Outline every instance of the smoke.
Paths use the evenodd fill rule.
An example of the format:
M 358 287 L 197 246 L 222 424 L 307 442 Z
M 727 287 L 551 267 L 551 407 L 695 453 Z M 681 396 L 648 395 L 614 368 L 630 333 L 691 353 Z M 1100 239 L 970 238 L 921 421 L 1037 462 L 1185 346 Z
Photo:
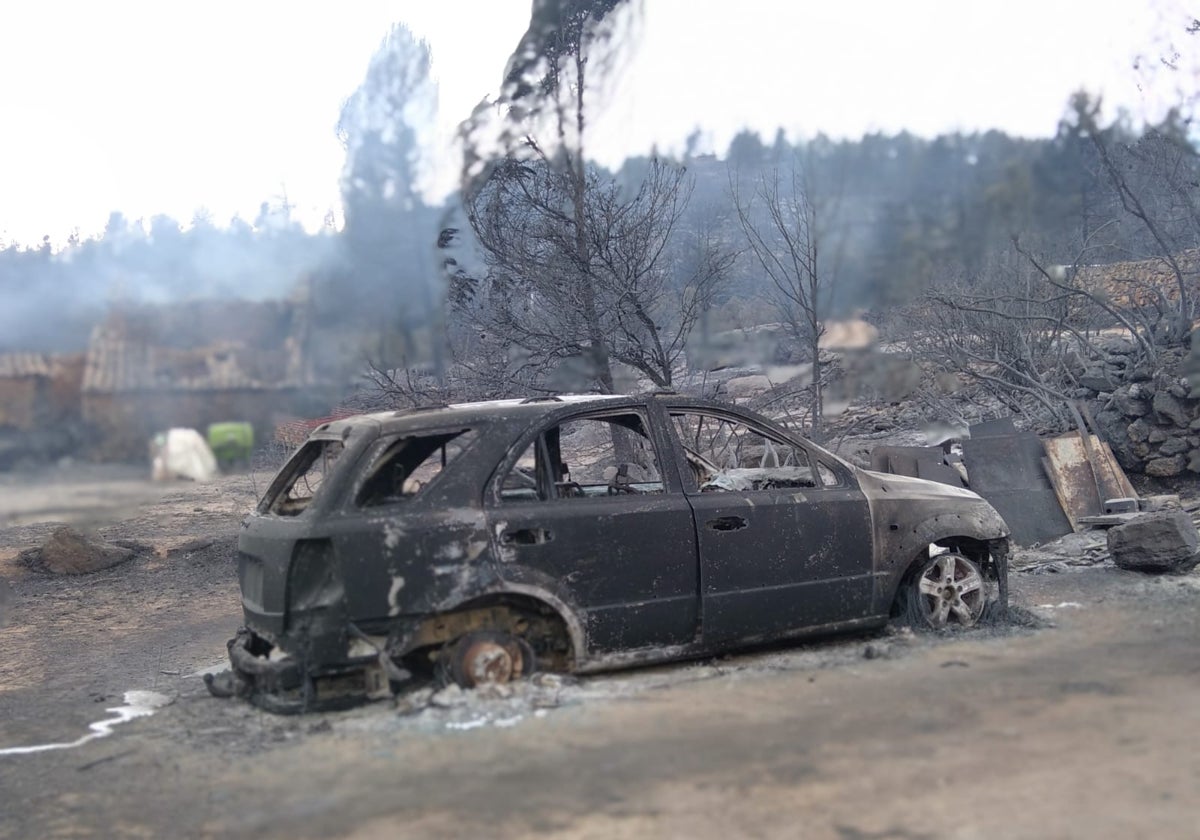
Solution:
M 48 247 L 24 248 L 14 245 L 0 250 L 0 295 L 6 304 L 0 308 L 0 351 L 27 350 L 46 352 L 83 350 L 92 326 L 112 307 L 220 298 L 225 299 L 266 300 L 291 296 L 299 280 L 327 269 L 335 262 L 336 250 L 332 231 L 309 233 L 290 217 L 288 205 L 264 203 L 253 224 L 235 217 L 228 227 L 217 227 L 201 212 L 186 226 L 167 216 L 133 221 L 113 212 L 104 232 L 94 239 L 74 239 L 57 252 Z

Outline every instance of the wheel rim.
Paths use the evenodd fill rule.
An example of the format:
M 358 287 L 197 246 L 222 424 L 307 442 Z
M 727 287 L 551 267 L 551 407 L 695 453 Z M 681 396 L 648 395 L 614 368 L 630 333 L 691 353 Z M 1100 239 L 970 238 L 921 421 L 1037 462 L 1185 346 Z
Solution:
M 983 579 L 978 567 L 964 556 L 952 553 L 946 553 L 936 557 L 921 575 L 918 581 L 919 600 L 923 617 L 930 626 L 940 629 L 952 624 L 968 627 L 974 625 L 982 614 L 984 603 L 984 592 Z
M 512 679 L 515 670 L 513 654 L 503 645 L 491 640 L 479 640 L 469 644 L 463 654 L 463 671 L 472 685 L 506 683 Z

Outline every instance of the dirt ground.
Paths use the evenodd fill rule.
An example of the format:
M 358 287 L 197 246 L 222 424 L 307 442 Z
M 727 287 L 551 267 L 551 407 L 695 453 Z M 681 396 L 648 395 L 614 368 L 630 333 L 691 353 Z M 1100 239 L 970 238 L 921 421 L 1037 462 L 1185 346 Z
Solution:
M 343 713 L 286 718 L 208 696 L 198 672 L 219 664 L 240 616 L 232 549 L 240 520 L 254 503 L 256 483 L 238 475 L 207 485 L 147 486 L 134 472 L 63 472 L 0 480 L 0 573 L 11 593 L 0 606 L 0 837 L 457 837 L 470 833 L 506 837 L 776 836 L 852 840 L 1037 837 L 1195 837 L 1200 835 L 1200 576 L 1149 577 L 1117 570 L 1093 548 L 1018 554 L 1013 596 L 1045 625 L 927 637 L 896 631 L 578 680 L 543 678 L 504 697 L 444 692 L 433 705 L 380 703 Z M 145 550 L 123 566 L 80 578 L 52 578 L 19 562 L 19 551 L 40 543 L 62 519 L 97 526 L 102 537 L 140 542 Z M 76 747 L 20 754 L 12 748 L 76 741 L 135 689 L 157 692 L 170 704 Z

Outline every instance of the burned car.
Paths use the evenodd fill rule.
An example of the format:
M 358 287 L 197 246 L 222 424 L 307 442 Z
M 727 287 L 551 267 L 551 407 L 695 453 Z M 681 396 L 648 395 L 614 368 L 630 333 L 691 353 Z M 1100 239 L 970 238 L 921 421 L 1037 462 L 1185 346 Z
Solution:
M 414 675 L 453 680 L 464 687 L 513 680 L 537 670 L 583 672 L 701 655 L 781 639 L 879 627 L 898 614 L 931 628 L 975 624 L 988 606 L 1006 601 L 1008 528 L 992 506 L 965 489 L 858 469 L 763 417 L 729 406 L 667 394 L 640 396 L 567 396 L 419 408 L 347 418 L 320 426 L 280 471 L 240 533 L 238 559 L 245 626 L 229 644 L 232 670 L 213 693 L 239 693 L 277 712 L 330 708 L 389 694 Z

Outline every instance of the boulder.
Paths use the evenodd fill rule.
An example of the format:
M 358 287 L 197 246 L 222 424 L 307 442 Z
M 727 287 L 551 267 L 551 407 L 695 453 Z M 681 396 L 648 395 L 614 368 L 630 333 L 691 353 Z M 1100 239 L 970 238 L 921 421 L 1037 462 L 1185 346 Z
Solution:
M 1184 453 L 1189 450 L 1190 446 L 1188 441 L 1182 437 L 1170 437 L 1162 443 L 1159 449 L 1159 454 L 1163 456 L 1170 456 Z
M 1161 494 L 1157 495 L 1143 496 L 1139 501 L 1139 509 L 1144 512 L 1149 512 L 1173 510 L 1179 510 L 1182 506 L 1182 502 L 1180 496 L 1176 494 Z
M 1107 354 L 1114 354 L 1124 356 L 1132 355 L 1136 349 L 1134 342 L 1128 338 L 1120 336 L 1103 336 L 1096 340 L 1095 344 L 1098 349 Z
M 133 550 L 92 538 L 68 526 L 61 526 L 51 535 L 38 554 L 38 559 L 43 567 L 54 574 L 67 575 L 87 574 L 119 565 L 134 556 Z
M 1078 379 L 1080 385 L 1091 390 L 1099 392 L 1112 391 L 1116 385 L 1105 368 L 1099 365 L 1091 365 L 1085 369 Z
M 1147 462 L 1144 468 L 1144 474 L 1159 477 L 1169 477 L 1178 475 L 1183 472 L 1186 462 L 1182 455 L 1173 455 L 1175 456 L 1155 458 Z
M 1108 442 L 1121 466 L 1128 470 L 1140 468 L 1140 460 L 1132 453 L 1130 440 L 1128 434 L 1128 419 L 1121 413 L 1111 408 L 1106 408 L 1096 413 L 1095 418 L 1096 427 L 1100 437 Z
M 1135 418 L 1144 416 L 1150 412 L 1150 406 L 1147 400 L 1140 398 L 1140 390 L 1136 385 L 1130 388 L 1121 388 L 1113 393 L 1113 406 L 1126 417 Z
M 756 374 L 729 379 L 724 385 L 725 392 L 730 398 L 741 399 L 757 396 L 769 390 L 774 383 L 764 375 Z
M 1154 367 L 1145 361 L 1137 365 L 1126 375 L 1131 382 L 1144 383 L 1151 381 L 1154 374 Z
M 1152 403 L 1152 408 L 1158 416 L 1180 427 L 1187 428 L 1193 418 L 1192 414 L 1180 399 L 1167 391 L 1160 390 L 1155 393 Z
M 1185 572 L 1196 566 L 1199 560 L 1200 537 L 1189 515 L 1182 511 L 1164 511 L 1141 514 L 1122 525 L 1110 528 L 1107 535 L 1109 552 L 1116 566 L 1124 569 L 1147 572 Z
M 1143 420 L 1139 419 L 1128 425 L 1126 434 L 1129 440 L 1135 442 L 1144 442 L 1148 440 L 1152 428 Z
M 1195 449 L 1190 452 L 1188 458 L 1187 469 L 1191 472 L 1196 473 L 1200 473 L 1200 449 Z

